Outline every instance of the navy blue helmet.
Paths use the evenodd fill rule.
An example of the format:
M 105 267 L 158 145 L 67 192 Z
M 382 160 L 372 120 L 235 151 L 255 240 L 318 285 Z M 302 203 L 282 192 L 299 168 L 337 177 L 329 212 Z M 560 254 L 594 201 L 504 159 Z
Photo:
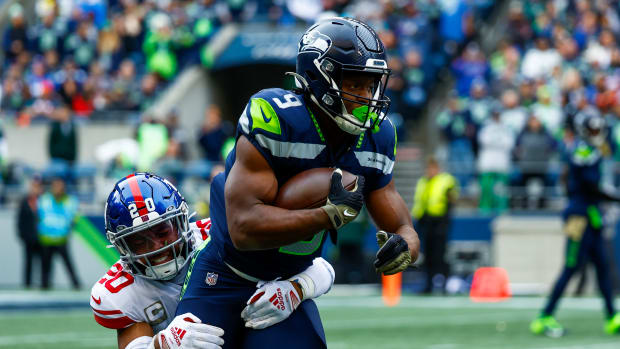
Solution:
M 605 119 L 596 108 L 590 106 L 585 108 L 576 114 L 574 121 L 574 124 L 577 135 L 584 140 L 594 146 L 601 146 L 606 140 L 608 132 L 607 127 L 607 123 Z
M 105 206 L 105 222 L 107 238 L 119 252 L 122 262 L 134 273 L 150 279 L 163 280 L 171 279 L 182 269 L 189 259 L 189 254 L 192 250 L 189 225 L 188 207 L 184 199 L 175 187 L 167 179 L 148 173 L 134 173 L 118 181 L 109 195 Z
M 351 134 L 359 134 L 380 124 L 385 117 L 391 101 L 384 94 L 390 71 L 387 66 L 387 61 L 385 49 L 376 32 L 366 24 L 351 18 L 336 17 L 320 21 L 309 28 L 301 38 L 298 49 L 296 73 L 292 73 L 296 78 L 297 85 L 304 89 L 311 101 L 336 122 L 340 129 Z M 370 99 L 342 91 L 343 77 L 362 75 L 371 77 L 374 84 Z M 347 110 L 344 101 L 357 107 Z

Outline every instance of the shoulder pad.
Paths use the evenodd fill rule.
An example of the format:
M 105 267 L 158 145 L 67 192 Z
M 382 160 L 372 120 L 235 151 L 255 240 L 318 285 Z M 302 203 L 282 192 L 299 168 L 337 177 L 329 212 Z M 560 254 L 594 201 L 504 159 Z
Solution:
M 140 321 L 131 315 L 133 311 L 132 305 L 136 286 L 134 276 L 123 270 L 120 260 L 110 268 L 99 281 L 94 284 L 91 291 L 90 304 L 93 311 L 96 322 L 107 328 L 114 329 L 121 329 Z
M 306 114 L 305 105 L 302 97 L 290 91 L 277 88 L 273 88 L 260 91 L 251 97 L 239 121 L 242 131 L 248 135 L 257 131 L 266 135 L 277 138 L 282 137 L 287 122 L 296 116 L 301 112 Z

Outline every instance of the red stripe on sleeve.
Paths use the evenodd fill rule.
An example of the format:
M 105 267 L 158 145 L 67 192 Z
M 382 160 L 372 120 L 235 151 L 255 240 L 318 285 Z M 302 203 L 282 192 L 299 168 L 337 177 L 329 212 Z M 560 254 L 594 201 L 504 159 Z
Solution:
M 124 317 L 111 319 L 105 318 L 100 317 L 95 314 L 94 315 L 95 321 L 104 327 L 111 329 L 122 329 L 127 327 L 135 323 L 136 322 L 132 320 L 128 317 Z
M 119 310 L 99 310 L 91 307 L 93 310 L 95 312 L 102 315 L 114 315 L 121 314 L 123 313 Z

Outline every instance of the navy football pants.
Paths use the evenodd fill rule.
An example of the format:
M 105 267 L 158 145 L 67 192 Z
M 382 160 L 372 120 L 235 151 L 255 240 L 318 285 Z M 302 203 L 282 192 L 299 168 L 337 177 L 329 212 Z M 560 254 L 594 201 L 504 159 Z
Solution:
M 288 319 L 265 329 L 257 330 L 246 328 L 240 315 L 248 300 L 256 290 L 256 284 L 246 280 L 236 275 L 221 261 L 216 248 L 212 242 L 200 251 L 194 263 L 190 268 L 191 273 L 182 297 L 176 311 L 177 315 L 191 312 L 205 323 L 225 329 L 223 349 L 242 348 L 252 349 L 271 348 L 294 348 L 305 349 L 326 348 L 325 336 L 316 304 L 311 300 L 304 300 Z M 212 286 L 206 283 L 208 272 L 212 284 L 216 273 L 218 278 Z
M 559 278 L 555 284 L 547 304 L 543 311 L 543 315 L 552 315 L 556 308 L 558 302 L 571 278 L 580 267 L 589 260 L 593 262 L 596 270 L 598 285 L 604 299 L 608 319 L 615 314 L 609 268 L 604 246 L 604 241 L 600 229 L 594 229 L 589 222 L 580 240 L 574 240 L 567 237 L 566 254 L 566 263 Z

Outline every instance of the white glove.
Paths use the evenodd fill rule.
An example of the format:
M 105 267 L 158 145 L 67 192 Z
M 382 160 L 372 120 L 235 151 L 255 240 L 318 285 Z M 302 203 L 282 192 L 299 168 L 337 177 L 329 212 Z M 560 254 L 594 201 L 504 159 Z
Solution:
M 201 323 L 201 320 L 191 313 L 186 313 L 181 315 L 176 316 L 166 329 L 160 331 L 157 335 L 153 337 L 153 345 L 157 341 L 160 349 L 220 349 L 225 341 L 221 338 L 225 331 L 221 328 Z
M 266 282 L 261 280 L 257 285 L 258 289 L 247 302 L 247 306 L 242 311 L 241 316 L 245 322 L 245 326 L 254 329 L 262 329 L 278 323 L 288 318 L 300 303 L 301 298 L 290 281 L 276 281 Z
M 266 282 L 262 281 L 257 284 L 258 289 L 250 298 L 241 314 L 242 318 L 246 321 L 245 326 L 254 329 L 262 329 L 278 323 L 286 319 L 297 307 L 302 300 L 316 298 L 328 292 L 334 283 L 335 273 L 332 266 L 325 260 L 321 257 L 313 259 L 313 264 L 301 273 L 292 277 L 287 281 L 274 281 Z M 299 295 L 290 281 L 297 282 L 301 288 L 303 294 Z

